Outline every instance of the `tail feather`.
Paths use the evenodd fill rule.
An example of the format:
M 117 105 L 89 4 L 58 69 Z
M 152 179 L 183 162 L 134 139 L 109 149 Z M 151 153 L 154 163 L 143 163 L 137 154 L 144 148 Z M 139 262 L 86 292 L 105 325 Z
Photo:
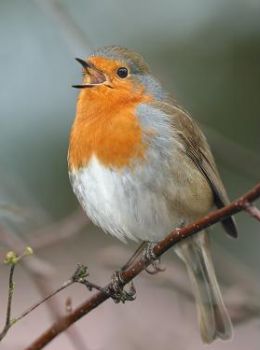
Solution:
M 185 262 L 191 282 L 195 297 L 198 313 L 201 336 L 205 343 L 210 343 L 218 337 L 224 340 L 232 338 L 232 326 L 231 321 L 223 301 L 220 289 L 216 277 L 215 272 L 210 253 L 209 247 L 208 236 L 203 231 L 202 233 L 183 242 L 177 247 L 177 253 Z

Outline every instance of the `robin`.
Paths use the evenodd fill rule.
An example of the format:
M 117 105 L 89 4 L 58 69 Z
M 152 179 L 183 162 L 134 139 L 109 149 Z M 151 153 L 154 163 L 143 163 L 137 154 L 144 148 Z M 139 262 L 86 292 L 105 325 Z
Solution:
M 76 115 L 71 131 L 68 155 L 69 174 L 72 187 L 81 205 L 91 220 L 105 231 L 125 242 L 128 239 L 144 242 L 158 242 L 175 228 L 188 224 L 208 213 L 214 207 L 221 207 L 230 203 L 219 174 L 209 146 L 204 135 L 198 125 L 185 110 L 176 103 L 153 76 L 142 56 L 131 50 L 114 46 L 108 46 L 94 51 L 86 60 L 77 59 L 83 68 L 83 83 L 74 87 L 81 89 L 77 102 Z M 175 250 L 186 265 L 195 297 L 202 340 L 206 343 L 211 343 L 215 338 L 228 339 L 232 336 L 232 325 L 223 301 L 211 258 L 208 233 L 204 231 L 177 244 Z M 232 238 L 237 236 L 236 226 L 232 217 L 222 221 L 225 230 Z

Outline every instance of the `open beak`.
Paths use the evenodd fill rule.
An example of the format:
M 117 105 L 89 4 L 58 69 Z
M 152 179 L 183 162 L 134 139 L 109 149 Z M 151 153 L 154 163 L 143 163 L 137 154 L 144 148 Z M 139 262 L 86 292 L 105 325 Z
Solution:
M 76 62 L 77 60 L 82 66 L 86 75 L 84 79 L 84 83 L 79 85 L 74 85 L 71 87 L 83 89 L 84 88 L 94 87 L 95 86 L 104 84 L 106 81 L 106 77 L 103 72 L 102 72 L 96 68 L 93 64 L 79 58 L 76 58 Z

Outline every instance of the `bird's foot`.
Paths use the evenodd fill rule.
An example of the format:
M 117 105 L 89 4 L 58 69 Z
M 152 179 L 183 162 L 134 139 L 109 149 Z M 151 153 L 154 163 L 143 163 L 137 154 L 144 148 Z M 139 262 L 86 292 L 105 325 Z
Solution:
M 101 287 L 94 283 L 93 283 L 86 279 L 89 275 L 86 266 L 82 265 L 78 265 L 77 268 L 72 277 L 72 281 L 82 284 L 90 291 L 94 289 L 103 292 L 109 296 L 117 303 L 121 302 L 124 303 L 127 301 L 131 301 L 135 300 L 136 290 L 132 281 L 130 284 L 129 290 L 124 290 L 124 282 L 121 275 L 121 271 L 118 271 L 113 274 L 111 283 L 106 287 Z
M 116 271 L 113 275 L 112 278 L 112 282 L 106 290 L 106 293 L 108 293 L 114 301 L 116 303 L 120 303 L 120 302 L 124 303 L 127 301 L 131 301 L 135 300 L 136 296 L 136 290 L 134 285 L 131 281 L 130 286 L 128 290 L 124 290 L 124 282 L 120 271 Z
M 151 261 L 151 264 L 144 270 L 148 273 L 152 275 L 165 271 L 166 268 L 163 266 L 161 264 L 160 258 L 159 258 L 154 254 L 153 249 L 156 244 L 157 243 L 149 242 L 148 242 L 147 246 L 144 252 L 144 258 L 149 261 Z

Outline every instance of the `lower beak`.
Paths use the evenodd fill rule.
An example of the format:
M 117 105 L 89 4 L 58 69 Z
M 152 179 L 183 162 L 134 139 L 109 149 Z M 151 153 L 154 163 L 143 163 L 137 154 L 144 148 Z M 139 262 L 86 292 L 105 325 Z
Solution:
M 71 87 L 78 88 L 86 88 L 93 87 L 95 86 L 104 84 L 106 81 L 106 77 L 104 73 L 99 70 L 92 64 L 79 58 L 75 58 L 82 66 L 84 70 L 85 75 L 84 79 L 84 83 L 79 85 L 74 85 Z

